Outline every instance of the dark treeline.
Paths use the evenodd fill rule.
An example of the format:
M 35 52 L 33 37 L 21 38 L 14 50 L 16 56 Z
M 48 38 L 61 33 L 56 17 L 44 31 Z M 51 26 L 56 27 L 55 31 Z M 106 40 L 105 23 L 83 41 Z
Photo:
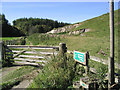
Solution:
M 17 29 L 17 28 L 12 26 L 9 24 L 7 19 L 6 19 L 4 14 L 1 15 L 0 13 L 0 29 L 2 25 L 2 37 L 15 37 L 24 36 L 25 35 L 22 31 Z
M 13 26 L 21 30 L 26 34 L 24 35 L 30 35 L 34 33 L 45 33 L 55 28 L 62 27 L 66 25 L 69 25 L 69 23 L 65 23 L 52 20 L 48 19 L 44 19 L 40 18 L 42 19 L 36 18 L 21 18 L 13 21 Z
M 13 26 L 12 26 L 9 24 L 7 19 L 6 19 L 4 14 L 1 15 L 0 13 L 0 28 L 2 25 L 2 37 L 17 37 L 21 36 L 30 35 L 36 33 L 45 33 L 55 28 L 62 27 L 66 25 L 69 25 L 69 23 L 65 23 L 52 20 L 48 19 L 44 19 L 40 18 L 42 19 L 36 18 L 21 18 L 13 21 Z

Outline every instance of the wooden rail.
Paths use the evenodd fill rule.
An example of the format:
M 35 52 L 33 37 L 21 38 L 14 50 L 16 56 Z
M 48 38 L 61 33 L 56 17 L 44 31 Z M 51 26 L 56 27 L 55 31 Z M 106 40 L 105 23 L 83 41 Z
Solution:
M 25 50 L 23 50 L 18 53 L 19 54 L 14 55 L 14 57 L 12 58 L 14 58 L 27 51 Z
M 28 59 L 19 58 L 15 58 L 13 59 L 22 61 L 35 62 L 42 62 L 46 63 L 48 61 L 40 60 Z
M 23 53 L 30 54 L 38 54 L 36 53 L 43 54 L 53 54 L 53 52 L 39 52 L 31 51 L 27 51 Z M 12 50 L 12 52 L 17 53 L 22 52 L 20 51 Z M 57 53 L 58 52 L 54 52 L 55 56 Z
M 54 55 L 52 54 L 56 55 L 58 53 L 56 52 L 46 52 L 47 51 L 45 50 L 45 52 L 40 51 L 39 50 L 37 51 L 34 49 L 55 49 L 59 50 L 59 46 L 48 46 L 34 45 L 7 45 L 7 48 L 14 49 L 16 50 L 12 50 L 12 51 L 14 55 L 13 56 L 15 63 L 22 64 L 32 65 L 36 65 L 39 66 L 39 62 L 42 66 L 43 65 L 48 62 L 44 60 L 47 59 L 51 58 L 50 57 L 49 55 Z M 17 50 L 18 49 L 20 50 Z M 47 57 L 49 58 L 46 58 Z
M 25 48 L 38 49 L 59 49 L 59 46 L 46 46 L 34 45 L 6 45 L 10 48 L 19 48 L 24 49 Z

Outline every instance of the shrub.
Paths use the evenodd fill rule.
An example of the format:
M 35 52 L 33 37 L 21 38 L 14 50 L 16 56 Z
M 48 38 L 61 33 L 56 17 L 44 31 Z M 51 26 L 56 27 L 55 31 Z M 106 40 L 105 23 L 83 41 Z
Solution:
M 25 37 L 19 37 L 21 38 L 10 40 L 3 40 L 4 44 L 7 45 L 25 45 L 26 44 Z
M 63 38 L 58 35 L 48 34 L 41 34 L 38 33 L 34 34 L 30 36 L 29 35 L 27 39 L 32 42 L 33 45 L 58 45 L 61 41 L 62 39 Z
M 98 64 L 97 65 L 96 70 L 96 74 L 93 74 L 89 73 L 90 80 L 92 81 L 93 80 L 97 80 L 98 81 L 99 89 L 103 89 L 107 88 L 108 84 L 108 82 L 109 81 L 105 80 L 106 76 L 107 71 L 108 73 L 107 66 L 108 65 L 104 65 L 100 63 Z
M 39 74 L 34 80 L 32 84 L 31 84 L 29 88 L 43 88 L 52 89 L 50 88 L 54 89 L 57 88 L 62 88 L 66 89 L 68 86 L 72 85 L 72 83 L 74 76 L 75 72 L 74 74 L 74 64 L 75 64 L 71 56 L 68 57 L 64 56 L 65 57 L 55 56 L 57 57 L 52 57 L 52 59 L 43 69 Z

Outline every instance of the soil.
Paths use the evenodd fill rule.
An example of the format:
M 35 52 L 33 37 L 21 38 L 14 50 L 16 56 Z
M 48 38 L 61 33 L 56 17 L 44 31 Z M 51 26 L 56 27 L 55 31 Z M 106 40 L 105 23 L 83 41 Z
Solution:
M 40 71 L 40 69 L 38 69 L 33 71 L 27 75 L 25 75 L 21 78 L 24 80 L 20 82 L 19 85 L 13 87 L 12 89 L 19 88 L 26 88 L 32 83 L 33 79 L 37 76 Z
M 0 73 L 0 80 L 2 80 L 2 77 L 15 70 L 23 66 L 13 66 L 11 67 L 7 67 L 0 69 L 0 71 L 3 73 Z
M 38 70 L 35 70 L 28 74 L 23 76 L 22 79 L 22 80 L 18 85 L 13 87 L 12 89 L 21 88 L 26 88 L 32 83 L 33 79 L 37 76 L 41 69 L 36 69 Z M 13 67 L 8 67 L 2 68 L 0 71 L 3 73 L 0 73 L 0 80 L 2 80 L 2 77 L 13 71 L 22 67 L 23 66 L 11 66 Z

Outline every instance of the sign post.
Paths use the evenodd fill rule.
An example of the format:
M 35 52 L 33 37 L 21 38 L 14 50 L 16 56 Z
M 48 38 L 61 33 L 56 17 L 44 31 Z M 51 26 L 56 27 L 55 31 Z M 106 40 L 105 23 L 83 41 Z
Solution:
M 84 53 L 78 51 L 74 51 L 73 57 L 76 62 L 78 62 L 86 67 L 85 69 L 86 73 L 86 76 L 89 70 L 88 62 L 89 54 L 88 52 Z

